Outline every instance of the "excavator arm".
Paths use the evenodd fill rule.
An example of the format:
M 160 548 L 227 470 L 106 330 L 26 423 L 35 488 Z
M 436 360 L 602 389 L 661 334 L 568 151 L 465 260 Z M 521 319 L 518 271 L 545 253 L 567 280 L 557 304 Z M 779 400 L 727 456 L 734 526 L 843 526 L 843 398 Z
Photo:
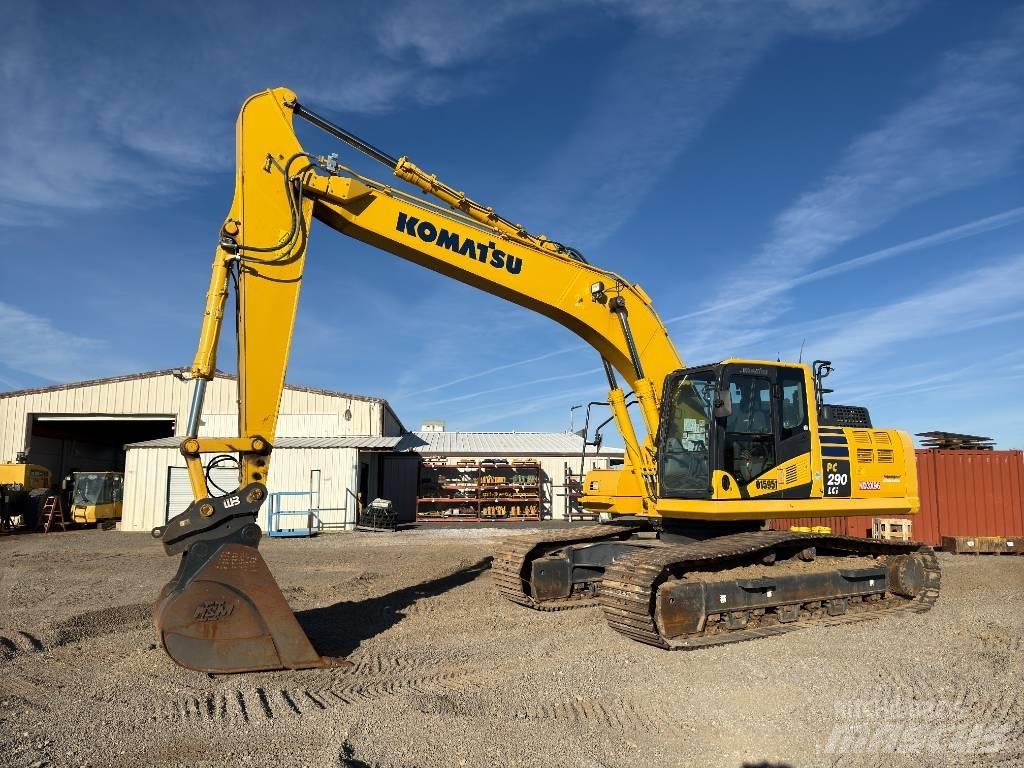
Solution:
M 683 364 L 644 290 L 615 274 L 586 263 L 575 251 L 545 238 L 534 236 L 422 171 L 406 158 L 394 159 L 300 106 L 292 92 L 279 87 L 250 97 L 242 109 L 237 128 L 238 157 L 235 196 L 214 261 L 200 343 L 192 371 L 196 386 L 185 447 L 196 498 L 207 494 L 199 453 L 236 450 L 243 454 L 244 474 L 249 481 L 265 481 L 290 347 L 310 225 L 314 218 L 349 236 L 547 316 L 576 333 L 598 351 L 606 366 L 612 406 L 632 467 L 651 474 L 654 466 L 650 436 L 657 432 L 659 391 L 665 376 Z M 198 439 L 197 430 L 204 383 L 214 376 L 216 351 L 231 281 L 238 281 L 238 356 L 241 441 Z M 332 132 L 389 166 L 394 174 L 451 207 L 443 207 L 344 169 L 334 159 L 305 154 L 291 125 L 296 114 Z M 624 406 L 625 396 L 613 372 L 621 373 L 640 405 L 648 438 L 640 443 Z
M 280 87 L 253 95 L 245 103 L 237 120 L 236 192 L 215 254 L 198 349 L 192 369 L 193 393 L 183 451 L 195 500 L 187 510 L 153 531 L 169 554 L 182 554 L 181 567 L 155 606 L 155 620 L 169 655 L 187 667 L 217 672 L 330 665 L 310 645 L 256 549 L 261 533 L 254 521 L 265 496 L 310 230 L 313 218 L 344 234 L 549 317 L 575 333 L 599 352 L 608 378 L 610 407 L 626 446 L 628 483 L 644 505 L 654 504 L 656 465 L 652 437 L 658 431 L 659 395 L 665 376 L 684 365 L 643 289 L 612 273 L 589 264 L 574 250 L 542 236 L 535 236 L 424 172 L 406 158 L 394 159 L 301 106 L 293 92 Z M 232 286 L 237 288 L 237 336 L 240 428 L 237 437 L 198 436 L 206 383 L 214 377 L 218 343 Z M 335 156 L 314 156 L 303 151 L 293 128 L 294 117 L 305 119 L 390 167 L 394 175 L 435 199 L 436 203 L 366 177 L 338 164 Z M 202 456 L 214 453 L 240 456 L 240 487 L 234 494 L 211 497 Z M 642 441 L 637 437 L 616 372 L 624 379 L 639 403 L 647 435 Z

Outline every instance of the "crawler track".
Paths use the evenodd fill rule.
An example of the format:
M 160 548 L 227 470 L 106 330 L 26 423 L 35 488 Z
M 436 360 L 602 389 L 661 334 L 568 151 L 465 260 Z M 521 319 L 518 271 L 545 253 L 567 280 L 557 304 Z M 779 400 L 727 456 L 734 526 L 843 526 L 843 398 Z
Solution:
M 492 560 L 492 575 L 500 595 L 508 600 L 539 611 L 559 611 L 596 604 L 593 596 L 586 593 L 578 593 L 566 599 L 537 602 L 529 592 L 529 584 L 525 570 L 530 559 L 570 544 L 591 543 L 606 540 L 627 538 L 637 529 L 631 526 L 596 525 L 547 531 L 532 535 L 510 538 L 504 541 Z
M 897 543 L 836 536 L 820 536 L 782 532 L 757 532 L 731 535 L 691 544 L 659 547 L 641 550 L 619 558 L 607 569 L 597 598 L 611 627 L 629 638 L 665 649 L 688 650 L 782 634 L 810 626 L 829 626 L 871 619 L 897 611 L 923 612 L 931 608 L 939 594 L 940 574 L 937 559 L 930 548 L 913 542 Z M 656 596 L 660 585 L 696 569 L 730 568 L 751 563 L 779 547 L 817 547 L 830 554 L 856 556 L 884 556 L 915 553 L 921 556 L 926 573 L 924 589 L 914 598 L 902 598 L 887 592 L 880 600 L 851 603 L 848 613 L 838 616 L 827 616 L 824 611 L 801 610 L 799 619 L 791 623 L 779 623 L 774 615 L 767 613 L 752 620 L 745 629 L 727 630 L 717 625 L 698 633 L 672 638 L 662 637 L 654 617 Z

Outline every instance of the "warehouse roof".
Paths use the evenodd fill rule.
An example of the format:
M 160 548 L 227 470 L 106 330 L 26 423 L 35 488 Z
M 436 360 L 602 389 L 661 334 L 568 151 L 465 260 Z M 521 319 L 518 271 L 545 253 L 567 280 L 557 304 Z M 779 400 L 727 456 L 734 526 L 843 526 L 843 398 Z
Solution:
M 583 449 L 583 438 L 574 433 L 536 432 L 417 432 L 413 433 L 424 445 L 409 448 L 423 455 L 490 456 L 526 455 L 530 456 L 549 455 L 578 455 Z M 621 456 L 623 449 L 614 447 L 603 447 L 602 453 Z M 593 448 L 588 446 L 588 453 L 593 453 Z
M 170 368 L 97 379 L 79 381 L 33 388 L 0 392 L 0 399 L 10 398 L 66 390 L 172 375 L 183 380 L 187 379 L 188 368 Z M 370 396 L 290 384 L 286 384 L 284 389 L 358 401 L 381 403 L 401 426 L 401 421 L 386 399 Z M 237 375 L 216 371 L 216 378 L 237 380 Z
M 389 437 L 384 436 L 358 435 L 327 437 L 283 437 L 274 442 L 274 448 L 355 448 L 367 450 L 398 450 L 399 443 L 410 438 L 408 434 L 402 437 L 395 436 Z M 179 436 L 160 438 L 126 445 L 125 449 L 164 448 L 178 448 L 184 438 Z
M 96 379 L 79 381 L 33 388 L 0 392 L 0 398 L 7 398 L 107 384 L 112 383 L 137 380 L 167 375 L 173 375 L 183 379 L 187 378 L 188 369 L 182 368 L 170 368 Z M 375 397 L 289 384 L 285 384 L 286 389 L 370 402 L 387 403 L 384 399 Z M 216 377 L 226 379 L 237 380 L 237 375 L 217 371 Z

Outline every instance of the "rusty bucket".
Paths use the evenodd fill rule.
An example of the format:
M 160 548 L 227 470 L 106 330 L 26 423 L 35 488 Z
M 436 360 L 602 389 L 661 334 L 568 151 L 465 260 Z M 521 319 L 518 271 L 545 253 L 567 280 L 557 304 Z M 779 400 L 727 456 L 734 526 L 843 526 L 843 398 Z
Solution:
M 300 626 L 257 547 L 262 534 L 254 519 L 267 492 L 261 484 L 253 484 L 225 497 L 200 499 L 164 526 L 153 530 L 153 536 L 161 540 L 168 554 L 182 554 L 181 563 L 173 579 L 165 586 L 153 608 L 154 622 L 165 650 L 174 661 L 189 669 L 212 673 L 222 673 L 343 666 L 351 664 L 341 659 L 319 655 Z

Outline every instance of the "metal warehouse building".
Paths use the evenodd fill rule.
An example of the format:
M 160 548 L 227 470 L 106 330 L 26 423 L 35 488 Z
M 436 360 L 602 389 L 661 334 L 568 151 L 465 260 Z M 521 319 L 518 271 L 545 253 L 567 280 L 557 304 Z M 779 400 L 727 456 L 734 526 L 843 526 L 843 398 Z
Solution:
M 122 529 L 148 530 L 184 508 L 191 499 L 184 461 L 176 449 L 185 429 L 191 386 L 181 370 L 171 369 L 0 394 L 0 463 L 15 462 L 22 453 L 25 461 L 49 467 L 55 479 L 72 470 L 125 471 L 125 498 Z M 287 385 L 283 394 L 270 491 L 310 492 L 313 505 L 322 509 L 324 524 L 341 526 L 354 515 L 355 495 L 362 489 L 364 496 L 379 493 L 386 468 L 379 453 L 393 445 L 405 430 L 387 402 L 382 399 Z M 200 435 L 237 435 L 237 379 L 222 374 L 208 386 Z M 234 487 L 236 472 L 226 469 L 213 472 L 212 479 L 223 486 Z
M 428 431 L 409 433 L 384 399 L 289 385 L 283 393 L 268 491 L 303 494 L 281 499 L 283 510 L 316 508 L 325 529 L 352 528 L 359 504 L 379 496 L 393 500 L 401 521 L 415 520 L 421 461 L 454 463 L 467 460 L 534 460 L 542 466 L 543 517 L 564 518 L 569 507 L 566 495 L 566 472 L 580 473 L 583 439 L 571 433 L 462 432 Z M 190 379 L 178 368 L 0 394 L 0 463 L 24 461 L 49 467 L 55 482 L 70 471 L 123 471 L 125 476 L 122 530 L 148 531 L 184 509 L 192 500 L 184 459 L 177 450 L 185 430 L 191 393 Z M 200 434 L 206 436 L 237 436 L 237 379 L 220 374 L 207 388 Z M 622 449 L 603 449 L 599 454 L 587 453 L 584 471 L 622 461 Z M 232 466 L 212 470 L 211 481 L 226 492 L 237 485 L 237 472 Z M 266 506 L 259 522 L 267 528 Z

